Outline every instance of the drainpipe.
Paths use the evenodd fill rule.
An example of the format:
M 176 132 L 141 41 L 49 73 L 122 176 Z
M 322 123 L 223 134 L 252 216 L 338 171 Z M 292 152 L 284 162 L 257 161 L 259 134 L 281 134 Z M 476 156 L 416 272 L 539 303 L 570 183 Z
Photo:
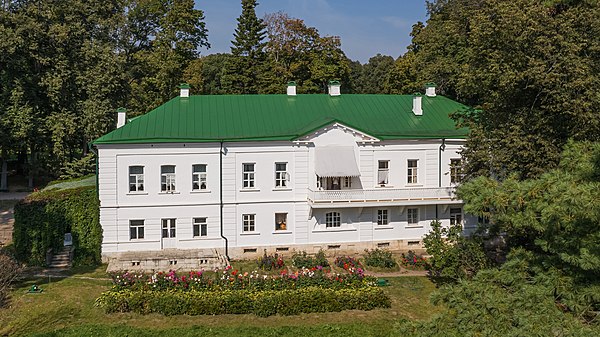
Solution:
M 220 199 L 220 234 L 221 238 L 225 240 L 225 255 L 227 259 L 227 263 L 229 263 L 230 259 L 228 253 L 228 241 L 227 237 L 224 236 L 223 227 L 224 224 L 223 219 L 223 210 L 224 206 L 223 201 L 223 149 L 223 142 L 221 139 L 220 144 Z
M 442 153 L 445 149 L 446 145 L 445 144 L 445 138 L 442 138 L 442 142 L 438 150 L 438 187 L 442 188 L 442 181 L 441 183 L 442 175 L 442 162 L 441 164 L 442 158 Z M 439 220 L 438 211 L 438 206 L 436 203 L 436 220 Z
M 88 143 L 88 147 L 91 152 L 95 154 L 95 166 L 96 184 L 96 189 L 97 197 L 99 200 L 99 186 L 98 167 L 98 153 L 93 146 L 93 144 L 92 143 Z

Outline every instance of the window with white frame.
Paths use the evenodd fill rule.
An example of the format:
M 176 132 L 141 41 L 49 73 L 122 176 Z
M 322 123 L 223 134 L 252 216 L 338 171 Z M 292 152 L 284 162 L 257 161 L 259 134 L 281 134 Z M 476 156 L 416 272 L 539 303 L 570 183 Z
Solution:
M 341 214 L 338 212 L 329 212 L 325 214 L 325 218 L 326 228 L 330 228 L 341 227 Z
M 275 230 L 278 231 L 288 230 L 287 223 L 287 213 L 275 213 Z
M 207 165 L 203 164 L 194 164 L 196 165 L 192 165 L 192 190 L 195 191 L 202 190 L 206 190 L 207 188 L 207 173 L 206 169 Z
M 278 188 L 283 188 L 287 187 L 288 179 L 289 176 L 287 170 L 287 163 L 275 163 L 275 187 Z
M 377 224 L 380 225 L 387 225 L 389 224 L 388 215 L 388 210 L 386 209 L 378 209 L 377 212 Z
M 450 182 L 453 184 L 457 184 L 461 182 L 462 178 L 462 170 L 461 159 L 451 159 L 450 162 Z
M 161 220 L 162 226 L 162 238 L 175 238 L 176 236 L 176 219 L 163 219 Z
M 242 217 L 243 229 L 242 227 L 243 232 L 254 232 L 255 230 L 255 214 L 243 214 Z
M 417 226 L 419 223 L 419 209 L 417 208 L 408 208 L 407 211 L 407 221 L 409 226 Z
M 193 237 L 206 237 L 207 235 L 207 220 L 206 216 L 201 218 L 193 218 Z
M 164 192 L 174 192 L 176 188 L 176 184 L 175 167 L 174 165 L 164 165 L 162 166 L 161 167 L 161 191 Z
M 407 183 L 410 184 L 414 184 L 418 183 L 418 160 L 412 159 L 407 161 Z
M 389 161 L 387 160 L 379 160 L 378 163 L 378 184 L 382 186 L 384 186 L 388 184 L 389 174 Z
M 450 224 L 453 225 L 462 225 L 462 209 L 460 208 L 450 208 Z
M 130 240 L 143 239 L 144 239 L 144 220 L 130 220 L 129 222 L 130 236 Z
M 129 192 L 139 192 L 144 191 L 144 167 L 142 166 L 130 166 L 129 169 Z
M 255 164 L 253 163 L 245 163 L 241 165 L 243 165 L 242 177 L 243 185 L 242 183 L 243 188 L 248 188 L 250 189 L 255 187 Z

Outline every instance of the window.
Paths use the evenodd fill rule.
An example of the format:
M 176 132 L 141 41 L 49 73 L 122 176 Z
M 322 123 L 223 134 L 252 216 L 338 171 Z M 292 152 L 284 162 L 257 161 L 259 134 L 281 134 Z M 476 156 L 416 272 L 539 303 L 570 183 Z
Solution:
M 130 166 L 129 169 L 129 192 L 133 192 L 144 191 L 144 176 L 143 172 L 144 168 L 143 166 Z
M 344 177 L 342 183 L 342 187 L 346 189 L 351 189 L 352 187 L 352 178 L 350 177 Z
M 174 192 L 176 187 L 175 182 L 175 166 L 173 165 L 163 165 L 165 166 L 161 166 L 161 191 L 164 192 Z
M 162 238 L 175 238 L 176 236 L 176 219 L 163 219 L 161 220 L 162 224 Z
M 450 162 L 450 182 L 453 184 L 457 184 L 461 182 L 462 178 L 462 174 L 461 159 L 451 159 Z
M 129 229 L 130 227 L 130 240 L 139 239 L 144 239 L 144 220 L 130 220 Z
M 242 218 L 243 222 L 243 232 L 254 232 L 255 230 L 255 214 L 243 214 Z
M 411 208 L 407 209 L 407 221 L 409 226 L 415 226 L 419 224 L 419 209 L 417 208 Z
M 388 184 L 389 170 L 389 161 L 387 160 L 382 160 L 378 161 L 378 183 L 382 186 Z
M 389 224 L 388 219 L 388 210 L 386 209 L 379 209 L 378 211 L 377 220 L 377 224 L 380 225 L 387 225 Z
M 204 164 L 197 164 L 192 166 L 192 189 L 193 191 L 202 190 L 206 190 L 207 188 L 207 182 L 206 165 Z
M 453 225 L 462 225 L 462 209 L 460 208 L 450 208 L 450 224 Z
M 253 163 L 244 163 L 243 166 L 243 174 L 242 178 L 243 182 L 243 188 L 254 188 L 255 186 L 255 164 Z
M 407 183 L 410 184 L 414 184 L 418 183 L 418 178 L 417 180 L 418 174 L 418 160 L 408 160 L 407 163 L 407 169 L 408 167 L 407 176 Z
M 204 218 L 194 218 L 193 221 L 193 237 L 206 237 L 207 235 L 207 218 L 203 217 Z
M 275 187 L 278 188 L 283 188 L 287 187 L 288 178 L 287 167 L 287 163 L 275 163 Z
M 275 230 L 287 230 L 287 213 L 275 213 Z
M 326 228 L 339 227 L 341 227 L 341 217 L 339 212 L 327 212 L 325 218 Z

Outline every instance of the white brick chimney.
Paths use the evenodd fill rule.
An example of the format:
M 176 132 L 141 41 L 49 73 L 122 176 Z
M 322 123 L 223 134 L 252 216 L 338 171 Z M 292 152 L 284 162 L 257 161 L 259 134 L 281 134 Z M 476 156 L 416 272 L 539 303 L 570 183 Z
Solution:
M 436 84 L 431 82 L 430 83 L 426 83 L 425 87 L 426 91 L 426 96 L 431 97 L 436 97 Z
M 287 85 L 287 95 L 290 96 L 296 96 L 296 83 L 293 81 L 289 81 Z
M 417 93 L 413 95 L 413 106 L 412 110 L 415 115 L 417 116 L 421 116 L 423 115 L 422 104 L 422 95 L 419 93 Z
M 126 109 L 121 107 L 117 109 L 117 128 L 119 128 L 126 124 Z
M 188 98 L 190 94 L 190 87 L 187 83 L 183 83 L 179 86 L 180 90 L 180 97 L 183 98 Z
M 341 86 L 339 81 L 330 81 L 328 85 L 328 92 L 330 96 L 340 96 L 341 94 Z

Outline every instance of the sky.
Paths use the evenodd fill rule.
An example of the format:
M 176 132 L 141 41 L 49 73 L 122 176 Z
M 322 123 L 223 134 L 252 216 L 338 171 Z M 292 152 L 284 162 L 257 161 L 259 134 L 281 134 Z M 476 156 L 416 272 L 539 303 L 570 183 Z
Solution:
M 282 11 L 292 17 L 304 20 L 306 25 L 317 28 L 321 36 L 334 35 L 340 36 L 343 50 L 350 59 L 366 63 L 370 58 L 378 53 L 396 58 L 405 52 L 406 48 L 410 43 L 410 32 L 414 23 L 426 20 L 425 0 L 258 0 L 259 4 L 256 8 L 257 15 L 261 18 L 267 13 Z M 209 41 L 212 47 L 208 50 L 201 50 L 202 55 L 230 52 L 231 41 L 237 24 L 236 18 L 241 14 L 241 0 L 196 0 L 196 8 L 203 10 L 208 31 Z

